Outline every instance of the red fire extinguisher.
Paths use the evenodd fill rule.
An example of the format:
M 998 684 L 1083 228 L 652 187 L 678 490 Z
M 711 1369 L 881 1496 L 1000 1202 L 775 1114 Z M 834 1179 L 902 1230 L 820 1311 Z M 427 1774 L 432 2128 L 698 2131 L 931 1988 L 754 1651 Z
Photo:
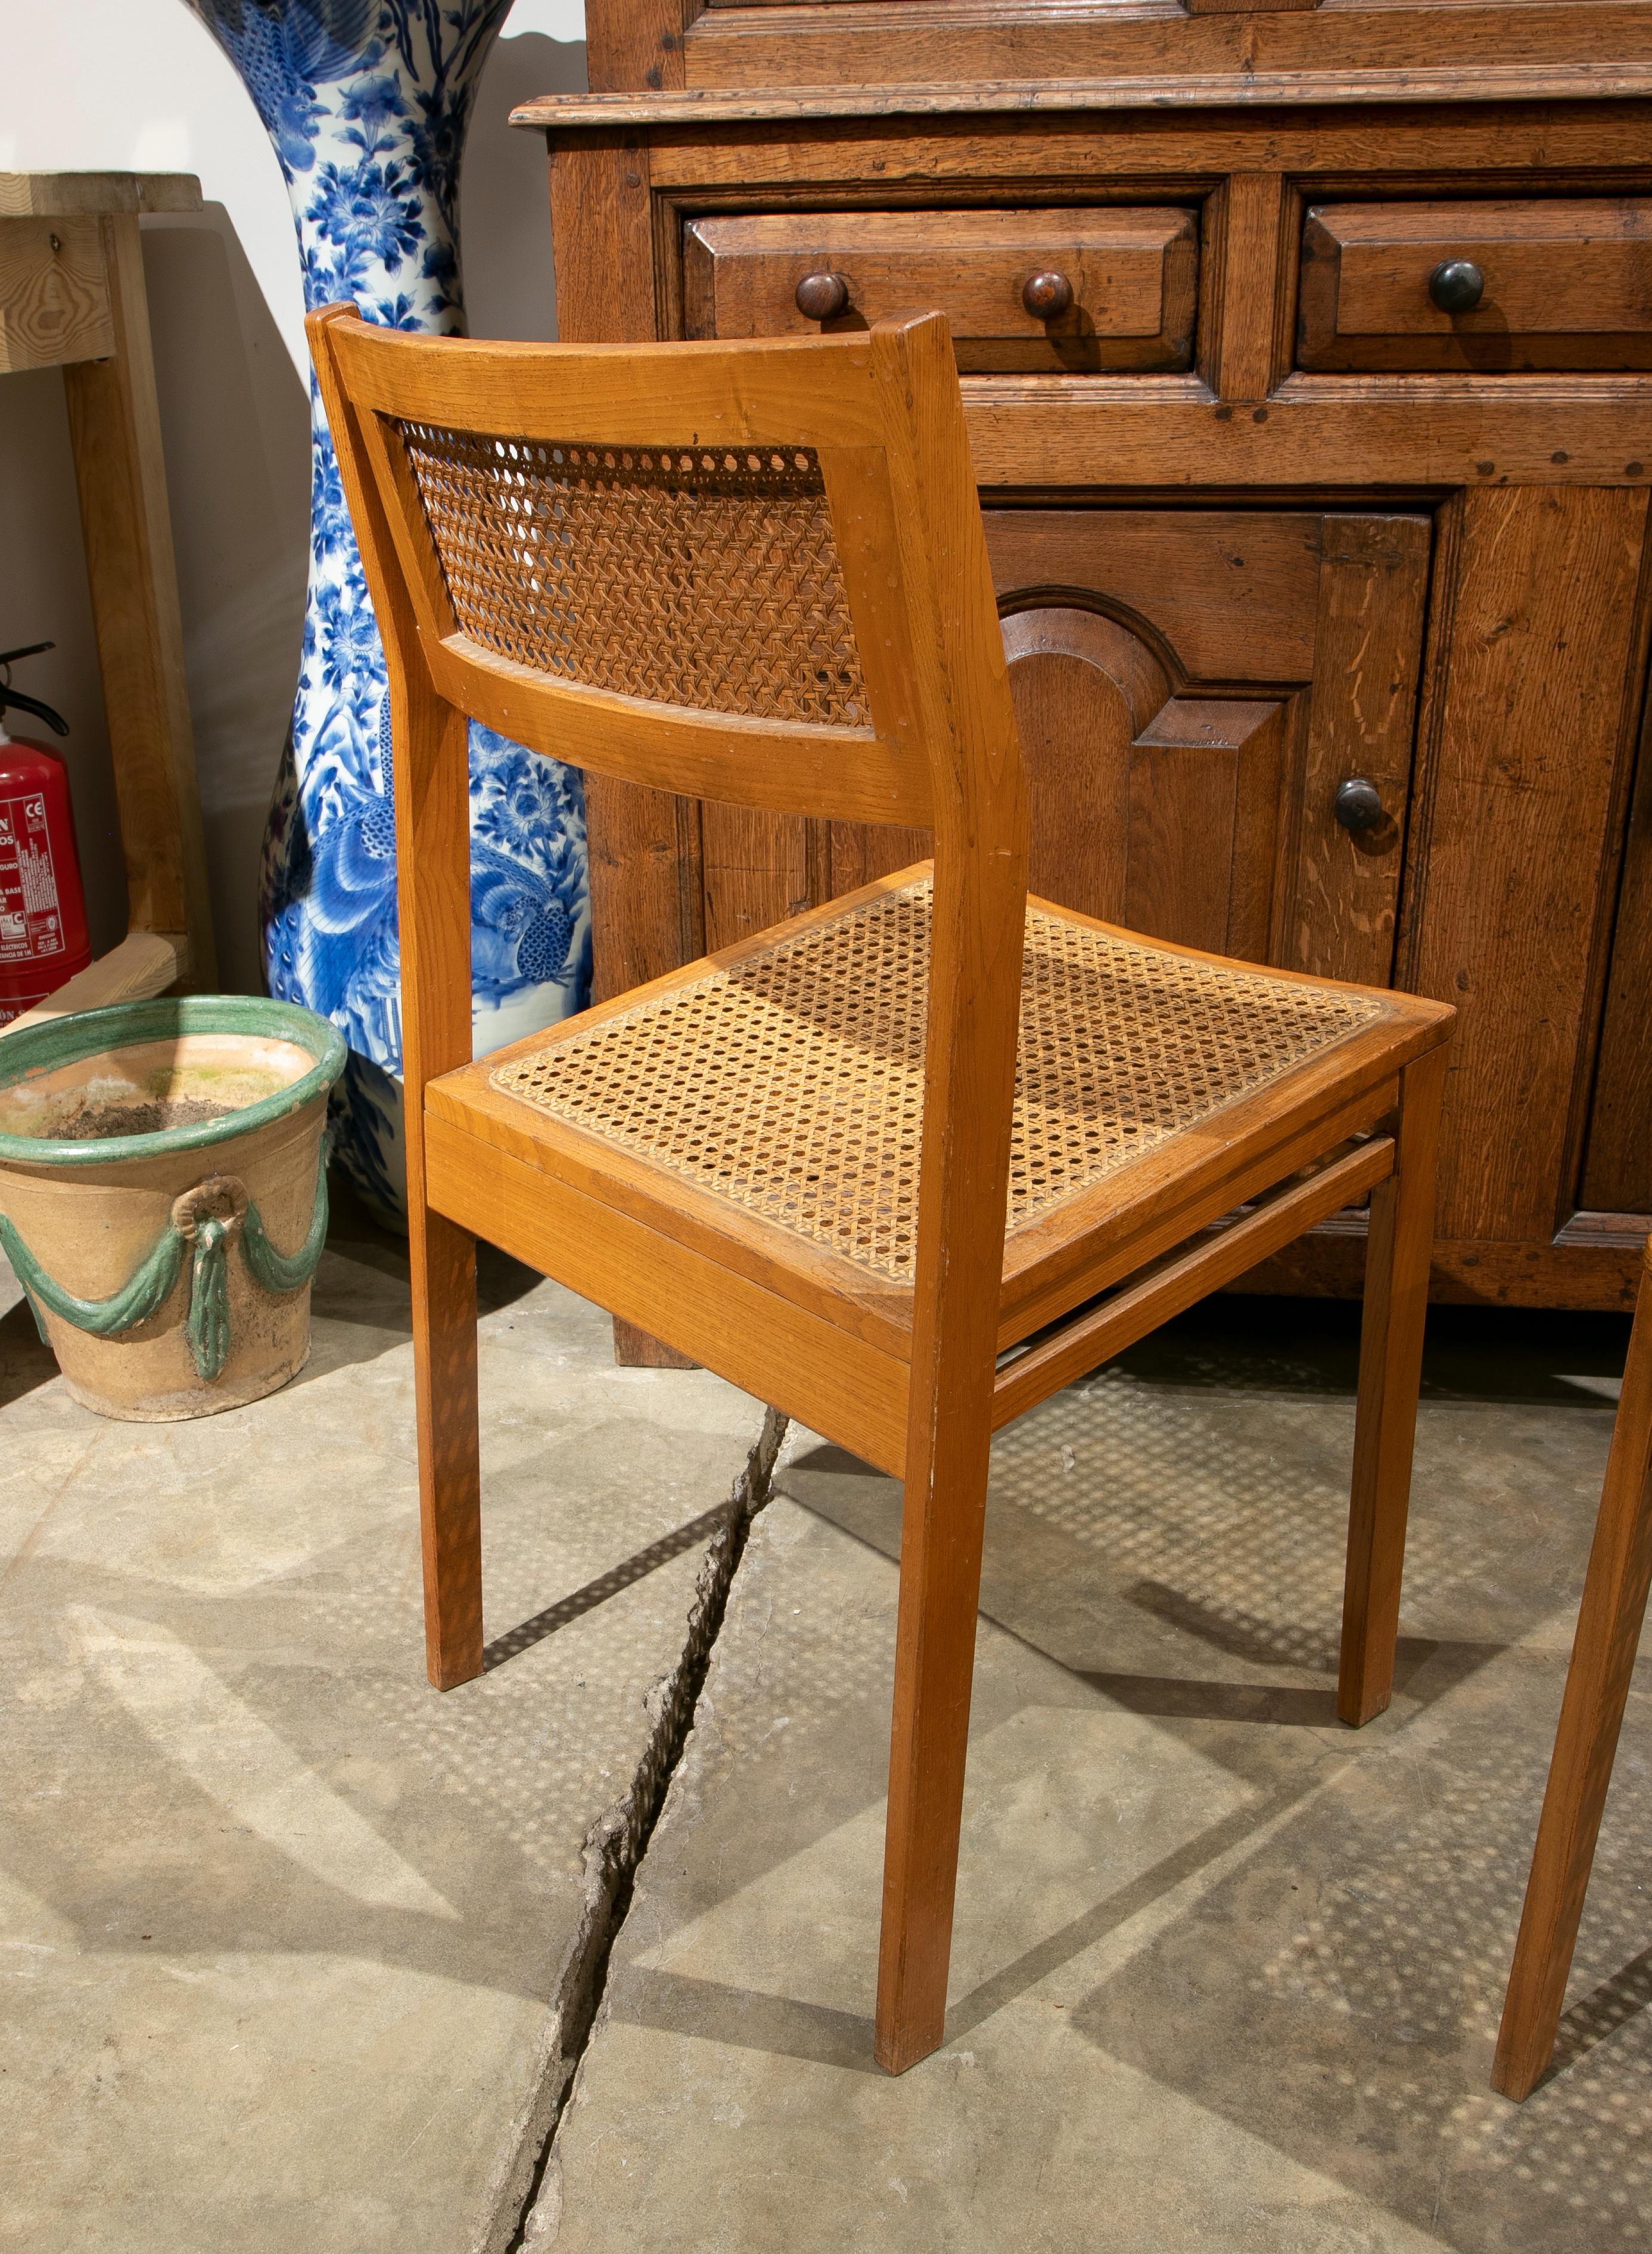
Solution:
M 60 736 L 67 734 L 67 724 L 54 710 L 10 687 L 10 663 L 55 646 L 48 641 L 0 654 L 0 1025 L 4 1025 L 53 993 L 92 960 L 66 772 L 60 756 L 38 741 L 10 738 L 4 724 L 7 709 L 23 710 L 46 721 Z

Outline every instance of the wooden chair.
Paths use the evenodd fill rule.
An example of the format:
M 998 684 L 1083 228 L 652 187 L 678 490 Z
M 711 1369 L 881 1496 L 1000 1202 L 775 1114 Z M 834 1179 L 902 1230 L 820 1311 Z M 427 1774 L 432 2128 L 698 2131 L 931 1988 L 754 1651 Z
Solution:
M 1516 2102 L 1524 2099 L 1547 2068 L 1552 2052 L 1652 1580 L 1652 1242 L 1645 1254 L 1623 1384 L 1494 2064 L 1493 2086 Z
M 1359 1725 L 1390 1699 L 1431 1234 L 1433 1153 L 1451 1009 L 1432 1002 L 1272 972 L 1139 939 L 1025 896 L 1028 811 L 950 338 L 938 314 L 824 340 L 592 347 L 425 340 L 365 325 L 341 305 L 311 317 L 310 337 L 391 670 L 402 961 L 407 1145 L 430 1676 L 446 1689 L 482 1667 L 473 1238 L 486 1238 L 906 1481 L 876 2056 L 899 2072 L 942 2040 L 990 1432 L 1362 1193 L 1373 1200 L 1338 1711 Z M 934 832 L 934 858 L 472 1064 L 465 716 L 578 765 L 658 788 L 841 822 L 920 824 Z

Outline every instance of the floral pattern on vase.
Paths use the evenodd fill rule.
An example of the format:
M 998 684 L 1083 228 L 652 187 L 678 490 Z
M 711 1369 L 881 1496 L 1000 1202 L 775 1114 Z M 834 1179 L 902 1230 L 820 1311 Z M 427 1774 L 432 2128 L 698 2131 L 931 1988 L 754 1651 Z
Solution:
M 448 334 L 464 327 L 456 236 L 459 164 L 476 81 L 509 0 L 188 0 L 234 64 L 274 144 L 292 204 L 308 308 L 351 298 L 368 320 Z M 391 756 L 385 663 L 324 412 L 312 376 L 312 481 L 310 575 L 302 659 L 291 725 L 266 835 L 260 903 L 269 991 L 326 1014 L 345 1035 L 349 1056 L 339 1095 L 334 1146 L 358 1186 L 383 1217 L 398 1218 L 405 1207 L 399 1082 L 402 1043 Z M 473 723 L 469 734 L 474 1054 L 480 1054 L 570 1014 L 588 998 L 590 942 L 582 778 Z

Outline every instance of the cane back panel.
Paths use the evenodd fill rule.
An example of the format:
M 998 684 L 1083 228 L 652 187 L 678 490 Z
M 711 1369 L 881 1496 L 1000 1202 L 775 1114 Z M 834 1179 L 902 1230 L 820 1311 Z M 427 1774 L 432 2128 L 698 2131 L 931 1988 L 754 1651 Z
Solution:
M 404 421 L 398 427 L 460 629 L 486 650 L 568 682 L 664 704 L 757 718 L 858 727 L 870 717 L 818 457 L 811 449 L 620 449 L 526 441 Z

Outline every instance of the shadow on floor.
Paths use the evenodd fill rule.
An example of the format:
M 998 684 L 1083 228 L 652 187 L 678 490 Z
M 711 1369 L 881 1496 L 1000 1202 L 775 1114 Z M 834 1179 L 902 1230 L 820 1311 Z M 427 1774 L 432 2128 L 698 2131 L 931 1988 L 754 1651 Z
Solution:
M 27 1300 L 20 1299 L 0 1318 L 0 1410 L 58 1376 L 58 1366 L 51 1348 L 42 1340 Z
M 1357 1307 L 1226 1298 L 1211 1300 L 999 1435 L 994 1448 L 982 1614 L 1105 1698 L 1248 1782 L 1254 1796 L 957 2001 L 948 2015 L 955 2044 L 1197 1872 L 1214 1872 L 1152 1942 L 1085 1995 L 1070 2023 L 1104 2052 L 1455 2248 L 1572 2248 L 1614 2254 L 1652 2249 L 1652 2150 L 1641 2134 L 1652 2082 L 1652 1950 L 1648 1950 L 1644 1843 L 1652 1834 L 1652 1770 L 1635 1748 L 1652 1715 L 1652 1661 L 1639 1670 L 1554 2070 L 1520 2111 L 1491 2093 L 1489 2067 L 1629 1326 L 1628 1318 L 1451 1308 L 1431 1313 L 1395 1706 L 1358 1734 L 1335 1724 L 1334 1686 L 1358 1334 Z M 893 1562 L 900 1556 L 900 1489 L 838 1448 L 817 1445 L 798 1456 L 785 1481 L 791 1498 Z M 775 2048 L 852 2065 L 855 2034 L 798 2009 Z M 724 2002 L 718 2024 L 731 2042 L 746 2006 Z

